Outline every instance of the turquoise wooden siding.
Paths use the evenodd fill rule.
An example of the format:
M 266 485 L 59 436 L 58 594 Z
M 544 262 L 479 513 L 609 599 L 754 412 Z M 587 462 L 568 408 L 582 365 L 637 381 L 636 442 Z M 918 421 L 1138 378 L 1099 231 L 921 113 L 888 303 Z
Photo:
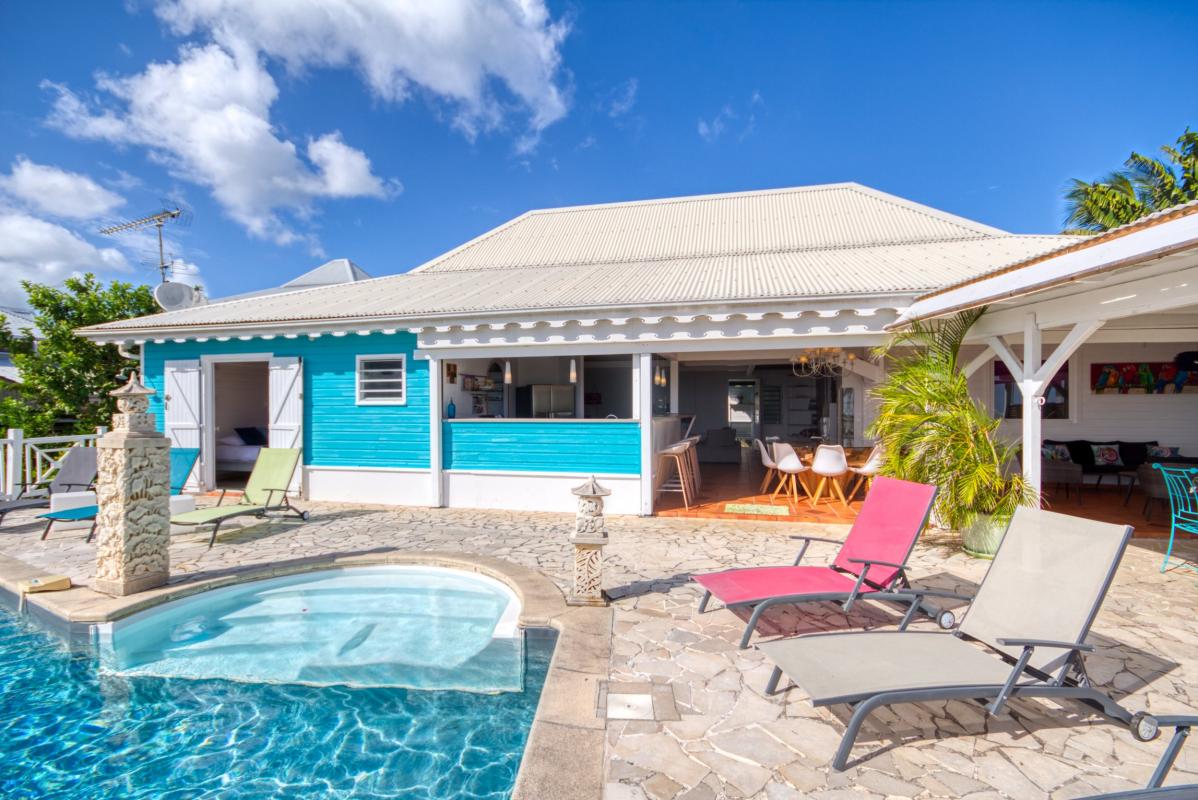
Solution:
M 443 461 L 445 469 L 612 474 L 640 474 L 640 428 L 638 422 L 507 420 L 499 422 L 460 420 L 443 423 Z
M 146 384 L 158 392 L 150 401 L 161 428 L 165 360 L 198 359 L 202 356 L 247 353 L 270 353 L 276 356 L 299 356 L 303 359 L 305 419 L 304 432 L 304 463 L 308 465 L 410 468 L 429 468 L 428 362 L 414 359 L 415 336 L 406 332 L 394 334 L 349 335 L 342 337 L 253 339 L 249 341 L 163 343 L 146 345 Z M 356 356 L 370 354 L 405 354 L 407 358 L 406 406 L 357 405 L 355 401 Z

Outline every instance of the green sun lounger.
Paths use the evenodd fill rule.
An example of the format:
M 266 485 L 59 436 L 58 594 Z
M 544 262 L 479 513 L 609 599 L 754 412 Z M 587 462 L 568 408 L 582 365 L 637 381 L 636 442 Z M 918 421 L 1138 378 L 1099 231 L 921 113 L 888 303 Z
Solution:
M 179 525 L 213 525 L 208 548 L 213 546 L 221 524 L 228 519 L 250 515 L 262 518 L 270 511 L 287 511 L 306 521 L 309 517 L 309 512 L 299 510 L 292 505 L 287 495 L 291 481 L 301 457 L 300 449 L 280 448 L 262 448 L 259 454 L 240 500 L 235 504 L 222 505 L 226 493 L 222 493 L 217 505 L 176 515 L 171 518 L 171 523 Z

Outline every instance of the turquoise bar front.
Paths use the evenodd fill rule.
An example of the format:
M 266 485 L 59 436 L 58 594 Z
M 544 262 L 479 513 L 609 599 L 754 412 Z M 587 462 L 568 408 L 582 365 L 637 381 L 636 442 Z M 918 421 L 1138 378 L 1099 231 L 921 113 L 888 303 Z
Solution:
M 443 464 L 445 469 L 635 475 L 640 473 L 640 424 L 633 420 L 608 421 L 602 420 L 456 420 L 443 422 Z

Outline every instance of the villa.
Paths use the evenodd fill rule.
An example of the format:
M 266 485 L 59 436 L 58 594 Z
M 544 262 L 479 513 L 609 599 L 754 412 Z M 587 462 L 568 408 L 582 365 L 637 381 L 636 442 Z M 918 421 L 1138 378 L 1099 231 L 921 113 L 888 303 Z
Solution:
M 1063 263 L 1066 287 L 1073 263 L 1090 258 L 1099 275 L 1118 284 L 1129 265 L 1156 258 L 1158 243 L 1139 244 L 1144 236 L 1192 246 L 1194 207 L 1102 237 L 1012 234 L 857 184 L 848 183 L 530 211 L 404 274 L 222 301 L 83 329 L 91 340 L 137 347 L 161 426 L 176 446 L 201 448 L 198 485 L 212 489 L 248 470 L 258 446 L 303 447 L 303 468 L 296 486 L 307 499 L 441 507 L 569 511 L 579 478 L 594 474 L 613 490 L 607 507 L 614 513 L 649 515 L 659 509 L 671 465 L 658 454 L 689 432 L 703 436 L 701 472 L 753 458 L 752 438 L 865 447 L 872 411 L 868 390 L 884 373 L 868 357 L 897 323 L 1028 294 L 1039 286 L 1004 284 Z M 1036 451 L 1040 441 L 1140 441 L 1195 454 L 1198 443 L 1187 396 L 1145 396 L 1143 389 L 1095 389 L 1092 380 L 1110 365 L 1171 363 L 1180 352 L 1192 350 L 1198 325 L 1188 293 L 1157 291 L 1134 302 L 1056 300 L 1053 308 L 1085 309 L 1081 317 L 1041 314 L 1032 334 L 1046 346 L 1064 342 L 1039 368 L 1047 373 L 1033 386 L 1016 354 L 1028 334 L 1025 313 L 1009 309 L 976 330 L 969 368 L 976 394 Z M 1045 400 L 1039 414 L 1023 414 L 1022 391 Z

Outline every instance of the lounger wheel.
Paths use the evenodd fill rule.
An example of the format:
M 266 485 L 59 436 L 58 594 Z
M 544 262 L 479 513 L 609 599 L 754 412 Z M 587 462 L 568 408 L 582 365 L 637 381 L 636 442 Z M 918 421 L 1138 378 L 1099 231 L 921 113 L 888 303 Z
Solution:
M 936 620 L 939 627 L 944 630 L 952 630 L 956 624 L 956 617 L 954 612 L 950 610 L 943 610 L 937 615 Z
M 310 518 L 310 512 L 306 510 L 301 512 L 300 511 L 300 516 L 301 520 L 307 522 Z
M 1142 742 L 1149 742 L 1157 738 L 1160 734 L 1160 725 L 1156 718 L 1143 710 L 1134 714 L 1130 723 L 1130 728 L 1133 735 L 1136 739 Z

